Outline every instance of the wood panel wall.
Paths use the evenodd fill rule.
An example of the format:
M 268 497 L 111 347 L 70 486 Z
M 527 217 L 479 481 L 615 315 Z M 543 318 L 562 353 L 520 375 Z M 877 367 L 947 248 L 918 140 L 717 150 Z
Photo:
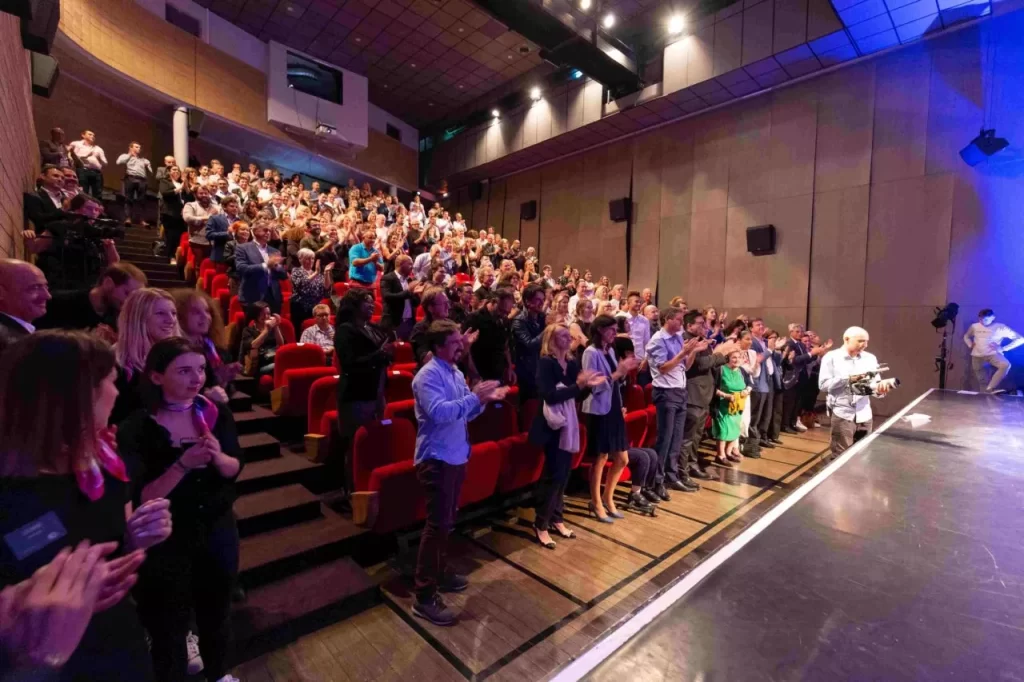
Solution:
M 20 235 L 24 227 L 23 208 L 23 193 L 32 190 L 39 170 L 39 149 L 36 129 L 31 113 L 31 88 L 30 53 L 22 48 L 19 19 L 11 14 L 0 13 L 0 115 L 5 123 L 0 129 L 0 145 L 4 150 L 3 158 L 0 162 L 0 257 L 18 257 L 23 255 L 24 245 Z M 38 130 L 38 134 L 48 139 L 49 128 Z
M 965 309 L 955 337 L 952 386 L 970 385 L 963 369 L 970 365 L 959 337 L 981 307 L 992 306 L 1003 320 L 1024 332 L 1024 297 L 1019 198 L 1024 190 L 1024 160 L 1011 150 L 972 170 L 956 154 L 981 127 L 985 97 L 991 102 L 986 120 L 1013 142 L 1024 141 L 1024 78 L 1014 66 L 1024 62 L 1024 45 L 1013 38 L 1024 29 L 1024 13 L 1018 12 L 778 91 L 504 178 L 504 233 L 519 236 L 518 204 L 531 198 L 539 201 L 539 255 L 557 269 L 567 262 L 637 288 L 656 286 L 661 303 L 681 294 L 691 306 L 708 306 L 762 316 L 774 328 L 797 320 L 838 342 L 846 326 L 863 325 L 871 332 L 871 348 L 906 384 L 899 393 L 880 407 L 889 413 L 936 382 L 933 363 L 939 340 L 929 324 L 935 307 L 955 299 Z M 779 239 L 775 255 L 754 258 L 746 251 L 746 227 L 774 223 Z M 631 191 L 635 209 L 628 243 L 624 224 L 610 223 L 607 202 Z M 987 56 L 982 74 L 983 35 L 999 44 L 995 66 Z M 776 4 L 775 33 L 785 34 L 787 25 Z M 718 70 L 719 65 L 691 64 L 693 72 Z M 793 12 L 800 14 L 805 0 L 793 0 Z M 523 229 L 526 246 L 535 228 Z

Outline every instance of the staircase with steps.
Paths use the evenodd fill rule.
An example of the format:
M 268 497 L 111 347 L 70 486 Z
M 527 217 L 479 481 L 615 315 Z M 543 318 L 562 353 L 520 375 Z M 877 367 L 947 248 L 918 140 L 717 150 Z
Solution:
M 170 256 L 153 256 L 153 243 L 158 239 L 159 232 L 156 227 L 146 228 L 135 226 L 126 227 L 125 237 L 117 243 L 118 251 L 122 259 L 137 266 L 146 274 L 151 287 L 170 289 L 187 286 L 182 276 L 183 269 L 169 263 Z

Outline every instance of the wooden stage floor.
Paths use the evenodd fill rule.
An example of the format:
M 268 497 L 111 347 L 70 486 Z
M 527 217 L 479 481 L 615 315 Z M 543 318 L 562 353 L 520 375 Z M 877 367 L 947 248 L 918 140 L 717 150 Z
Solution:
M 733 470 L 710 467 L 715 480 L 701 481 L 702 489 L 696 494 L 673 492 L 671 501 L 660 505 L 656 518 L 632 514 L 612 525 L 600 524 L 586 514 L 586 499 L 572 494 L 566 498 L 566 522 L 577 531 L 577 540 L 559 540 L 555 551 L 537 546 L 530 529 L 531 517 L 493 519 L 483 531 L 462 533 L 453 538 L 449 560 L 472 580 L 469 590 L 445 599 L 461 615 L 458 626 L 438 628 L 412 615 L 411 580 L 397 575 L 382 578 L 383 604 L 304 637 L 287 646 L 244 664 L 235 674 L 247 682 L 315 680 L 511 680 L 521 682 L 545 679 L 700 563 L 819 470 L 828 444 L 828 430 L 825 426 L 799 435 L 783 435 L 784 446 L 764 451 L 762 459 L 746 459 Z

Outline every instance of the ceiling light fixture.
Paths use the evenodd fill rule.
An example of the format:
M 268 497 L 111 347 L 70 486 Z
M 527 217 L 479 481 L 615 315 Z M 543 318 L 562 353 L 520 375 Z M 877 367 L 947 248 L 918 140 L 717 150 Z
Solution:
M 607 13 L 602 20 L 602 24 L 605 29 L 611 29 L 615 24 L 616 19 L 613 13 Z
M 497 109 L 493 109 L 491 113 L 493 118 L 499 118 L 500 116 L 500 111 Z
M 685 24 L 684 18 L 680 15 L 674 15 L 669 19 L 668 28 L 668 32 L 673 35 L 677 35 L 683 31 Z
M 591 0 L 580 0 L 579 6 L 581 10 L 585 12 L 590 9 L 591 5 Z
M 533 101 L 539 101 L 542 95 L 540 87 L 536 86 L 530 89 L 530 96 Z
M 412 68 L 416 68 L 417 67 L 416 63 L 410 63 L 410 67 Z

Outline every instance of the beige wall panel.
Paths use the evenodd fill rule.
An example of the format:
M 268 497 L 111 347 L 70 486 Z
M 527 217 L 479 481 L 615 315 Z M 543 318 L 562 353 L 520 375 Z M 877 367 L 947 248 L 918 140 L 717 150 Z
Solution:
M 539 243 L 540 219 L 538 216 L 538 219 L 521 222 L 521 229 L 519 238 L 524 246 L 524 250 L 529 246 L 535 246 Z M 540 204 L 538 204 L 538 215 L 541 211 Z
M 584 125 L 584 112 L 585 92 L 584 83 L 569 87 L 567 94 L 567 115 L 566 124 L 567 130 L 573 130 Z
M 755 257 L 748 252 L 746 246 L 746 228 L 771 222 L 771 206 L 765 202 L 737 207 L 729 207 L 727 215 L 727 231 L 725 253 L 725 278 L 721 305 L 736 312 L 753 308 L 759 308 L 766 303 L 776 303 L 765 296 L 765 278 L 769 259 L 778 255 Z
M 688 121 L 661 128 L 660 137 L 663 146 L 661 158 L 662 166 L 661 184 L 662 188 L 661 199 L 661 216 L 666 217 L 691 213 L 693 206 L 693 146 L 692 123 Z
M 811 264 L 810 307 L 862 306 L 864 301 L 865 268 L 868 226 L 869 186 L 864 186 L 815 194 Z
M 568 96 L 566 90 L 553 96 L 550 101 L 550 115 L 551 119 L 550 132 L 550 137 L 555 137 L 569 131 L 567 119 Z
M 824 36 L 844 29 L 843 25 L 833 8 L 829 0 L 809 0 L 808 5 L 807 40 L 812 41 Z
M 633 221 L 638 222 L 647 222 L 659 219 L 661 215 L 662 193 L 662 170 L 663 166 L 662 155 L 664 148 L 664 134 L 659 130 L 632 139 L 633 165 L 632 195 L 633 201 Z
M 774 198 L 803 195 L 814 191 L 815 159 L 817 140 L 817 94 L 815 89 L 805 84 L 775 92 L 772 96 L 770 156 L 771 182 L 770 196 Z
M 939 306 L 945 304 L 953 198 L 953 175 L 945 174 L 890 182 L 871 186 L 865 296 L 865 306 L 896 305 L 908 306 L 917 305 Z
M 511 176 L 507 180 L 507 184 L 503 227 L 502 234 L 505 238 L 522 240 L 522 232 L 520 226 L 520 216 L 521 204 L 531 200 L 538 200 L 538 214 L 540 213 L 539 198 L 539 170 L 533 170 Z M 536 241 L 527 243 L 533 246 Z
M 487 217 L 484 226 L 494 226 L 497 231 L 504 234 L 503 228 L 505 215 L 506 187 L 506 180 L 503 179 L 490 183 Z M 474 225 L 474 229 L 479 229 L 479 225 Z
M 537 109 L 536 134 L 537 143 L 543 142 L 549 139 L 552 135 L 552 103 L 545 99 L 538 103 L 535 107 Z
M 743 13 L 738 13 L 724 20 L 716 23 L 714 37 L 713 74 L 717 76 L 725 74 L 740 67 L 742 54 L 743 40 Z
M 713 75 L 714 33 L 716 27 L 712 24 L 707 27 L 698 31 L 685 39 L 684 42 L 688 48 L 686 85 L 689 86 L 710 79 Z
M 690 49 L 689 44 L 689 38 L 687 37 L 666 46 L 663 52 L 663 94 L 667 95 L 682 89 L 688 85 L 687 76 L 687 62 Z
M 674 296 L 680 295 L 686 299 L 689 287 L 690 253 L 690 235 L 691 213 L 663 217 L 660 222 L 660 234 L 658 258 L 658 271 L 657 299 L 659 306 L 666 306 Z
M 929 93 L 926 174 L 958 171 L 964 166 L 958 152 L 982 125 L 985 100 L 981 67 L 984 52 L 980 26 L 972 26 L 952 34 L 940 37 L 928 44 L 932 59 L 932 67 Z
M 584 107 L 582 124 L 585 125 L 599 120 L 603 114 L 603 86 L 598 81 L 588 81 L 584 88 Z
M 932 61 L 924 46 L 915 46 L 884 58 L 876 64 L 875 118 L 873 140 L 871 182 L 875 183 L 921 175 L 925 172 L 929 99 L 923 86 L 928 83 Z
M 934 371 L 934 358 L 937 352 L 940 338 L 933 333 L 930 323 L 935 314 L 931 306 L 916 307 L 864 307 L 864 325 L 870 336 L 869 351 L 876 355 L 880 363 L 889 365 L 891 371 L 885 376 L 900 378 L 902 385 L 887 398 L 872 401 L 873 411 L 881 415 L 891 415 L 929 388 L 937 386 L 937 375 Z
M 766 326 L 777 331 L 781 334 L 785 334 L 789 323 L 798 323 L 806 325 L 807 311 L 805 307 L 765 307 L 753 310 L 747 314 L 756 315 L 762 317 Z M 748 311 L 740 310 L 726 310 L 730 313 L 730 317 L 734 318 L 736 314 Z
M 538 120 L 540 116 L 541 103 L 535 103 L 529 106 L 525 113 L 523 128 L 523 148 L 530 147 L 538 142 L 537 129 L 538 131 Z
M 726 274 L 727 209 L 722 208 L 714 210 L 694 212 L 691 217 L 687 274 L 686 299 L 691 308 L 712 305 L 721 306 Z
M 773 52 L 777 54 L 805 42 L 807 38 L 807 0 L 774 0 L 774 27 Z
M 842 338 L 844 331 L 851 326 L 863 326 L 863 308 L 859 306 L 827 307 L 811 307 L 809 310 L 807 328 L 817 332 L 823 340 L 832 339 L 836 348 L 843 344 Z M 871 341 L 874 341 L 873 335 Z
M 732 108 L 716 112 L 707 117 L 697 119 L 694 132 L 693 177 L 693 211 L 698 212 L 721 208 L 725 208 L 728 204 L 729 157 L 731 152 L 735 123 L 733 112 Z
M 580 197 L 578 189 L 583 180 L 582 173 L 583 158 L 582 154 L 549 164 L 543 169 L 541 183 L 542 222 L 538 247 L 541 261 L 552 265 L 560 274 L 561 266 L 566 263 L 579 264 L 576 249 L 580 228 Z
M 657 285 L 659 261 L 661 222 L 659 217 L 632 225 L 632 233 L 627 290 L 641 290 L 648 287 L 653 290 Z
M 773 52 L 773 20 L 774 4 L 773 0 L 765 0 L 742 11 L 743 22 L 742 33 L 742 65 L 748 65 L 771 56 Z
M 824 191 L 868 184 L 870 177 L 875 84 L 874 61 L 832 73 L 822 80 L 818 111 L 815 191 Z
M 489 184 L 483 186 L 482 198 L 471 203 L 472 213 L 471 223 L 467 224 L 478 225 L 486 225 L 488 217 L 490 198 L 489 194 L 491 188 Z
M 603 195 L 601 200 L 600 229 L 602 254 L 599 264 L 604 265 L 602 272 L 610 277 L 614 283 L 626 283 L 627 270 L 626 251 L 626 223 L 613 223 L 610 218 L 608 203 L 612 200 L 629 196 L 630 173 L 632 165 L 632 159 L 629 153 L 622 153 L 618 147 L 610 145 L 606 149 L 606 159 L 602 170 L 603 178 Z
M 735 112 L 736 128 L 732 144 L 728 185 L 728 205 L 732 207 L 761 202 L 770 197 L 772 182 L 772 114 L 771 99 L 761 98 Z
M 525 144 L 526 129 L 528 125 L 527 120 L 527 116 L 528 110 L 522 110 L 509 117 L 508 125 L 510 126 L 510 132 L 512 136 L 512 140 L 509 149 L 509 153 L 522 150 Z
M 765 304 L 806 309 L 808 297 L 810 251 L 813 199 L 812 195 L 773 200 L 770 209 L 769 222 L 777 227 L 776 254 L 762 257 L 765 261 L 764 298 Z

